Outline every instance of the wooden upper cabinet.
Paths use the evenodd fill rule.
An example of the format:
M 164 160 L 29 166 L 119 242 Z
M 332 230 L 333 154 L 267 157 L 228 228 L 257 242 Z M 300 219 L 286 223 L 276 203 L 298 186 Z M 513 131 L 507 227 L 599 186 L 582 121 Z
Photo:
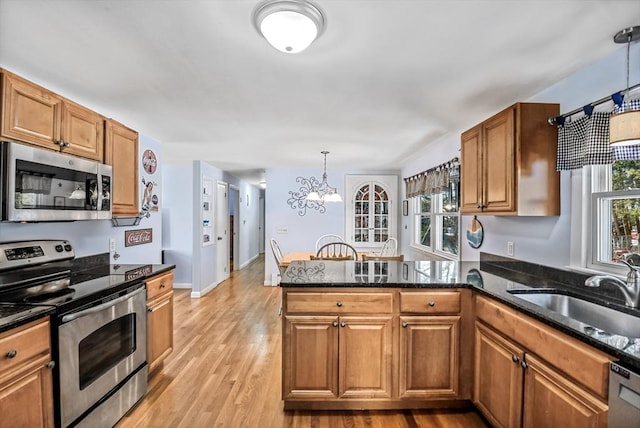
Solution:
M 112 166 L 112 216 L 135 216 L 139 215 L 138 200 L 138 133 L 109 118 L 106 122 L 105 143 L 105 163 Z
M 547 123 L 547 118 L 559 115 L 559 104 L 517 103 L 462 134 L 461 141 L 461 213 L 466 214 L 548 216 L 560 214 L 559 174 L 556 170 L 557 138 L 557 129 Z
M 4 70 L 0 70 L 2 74 L 2 119 L 1 134 L 4 138 L 63 152 L 103 162 L 104 144 L 104 118 L 99 114 L 54 93 L 29 81 Z
M 26 142 L 50 149 L 59 150 L 57 143 L 60 139 L 60 123 L 62 99 L 55 94 L 43 88 L 4 70 L 0 70 L 2 74 L 2 117 L 1 136 L 7 139 Z
M 62 150 L 66 153 L 102 161 L 104 157 L 104 117 L 95 112 L 70 101 L 65 100 L 62 105 L 62 120 L 61 139 L 63 142 Z

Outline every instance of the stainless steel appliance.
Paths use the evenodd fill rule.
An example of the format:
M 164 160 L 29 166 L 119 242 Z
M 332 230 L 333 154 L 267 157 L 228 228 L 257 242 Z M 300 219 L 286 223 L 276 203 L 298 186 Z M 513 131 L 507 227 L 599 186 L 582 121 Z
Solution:
M 73 249 L 69 241 L 53 241 L 0 242 L 0 302 L 54 306 L 56 310 L 52 320 L 52 355 L 56 364 L 53 371 L 56 426 L 112 427 L 145 393 L 147 388 L 146 338 L 146 296 L 143 279 L 111 274 L 107 256 L 106 264 L 86 265 L 75 260 Z
M 618 363 L 610 362 L 610 369 L 609 396 L 609 405 L 608 428 L 626 428 L 637 427 L 640 422 L 640 374 L 634 372 Z
M 14 222 L 65 221 L 100 219 L 110 219 L 112 214 L 111 203 L 112 167 L 92 160 L 72 156 L 44 149 L 11 142 L 0 142 L 0 220 Z

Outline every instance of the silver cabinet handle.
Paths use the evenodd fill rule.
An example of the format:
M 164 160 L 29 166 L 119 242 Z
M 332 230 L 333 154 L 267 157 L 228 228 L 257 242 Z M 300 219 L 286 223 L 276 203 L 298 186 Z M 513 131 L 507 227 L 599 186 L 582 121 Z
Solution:
M 345 323 L 344 321 L 340 323 L 341 327 L 344 327 L 342 328 L 346 327 L 347 323 L 346 325 L 346 321 Z
M 522 361 L 521 364 L 522 368 L 527 369 L 528 367 L 528 365 L 526 361 Z
M 436 304 L 436 302 L 434 301 L 429 301 L 428 304 L 429 307 L 434 307 Z
M 336 320 L 337 321 L 333 321 L 332 325 L 334 326 L 332 327 L 338 327 L 338 321 Z
M 519 362 L 520 359 L 519 358 L 517 355 L 512 355 L 512 361 L 515 363 Z
M 55 361 L 48 361 L 50 362 L 46 363 L 45 367 L 50 368 L 48 369 L 53 369 L 55 366 Z
M 6 353 L 6 358 L 12 359 L 13 358 L 17 355 L 17 350 L 11 350 Z
M 408 323 L 406 322 L 402 322 L 402 326 L 403 328 L 407 328 L 408 327 Z
M 343 305 L 344 304 L 340 301 L 339 301 L 335 304 L 339 307 L 342 307 Z

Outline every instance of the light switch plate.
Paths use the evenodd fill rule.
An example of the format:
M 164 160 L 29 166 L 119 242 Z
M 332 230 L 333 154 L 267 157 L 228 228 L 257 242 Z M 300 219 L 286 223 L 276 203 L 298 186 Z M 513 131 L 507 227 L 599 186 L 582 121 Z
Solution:
M 512 241 L 508 241 L 507 244 L 507 255 L 513 257 L 514 255 L 514 242 Z

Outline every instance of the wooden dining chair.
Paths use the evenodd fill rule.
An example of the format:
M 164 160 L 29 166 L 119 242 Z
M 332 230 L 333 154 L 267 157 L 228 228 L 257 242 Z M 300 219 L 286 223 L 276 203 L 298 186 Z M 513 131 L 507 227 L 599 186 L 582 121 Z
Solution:
M 280 248 L 276 240 L 272 238 L 270 241 L 271 248 L 279 270 L 280 275 L 282 275 L 283 271 L 281 264 L 283 259 L 283 256 Z
M 322 245 L 318 250 L 315 257 L 311 258 L 317 260 L 358 260 L 358 254 L 356 249 L 348 243 L 342 242 L 333 242 Z
M 381 256 L 395 256 L 397 253 L 397 247 L 398 243 L 396 238 L 390 237 L 392 238 L 387 239 L 383 245 L 379 254 Z
M 342 236 L 335 234 L 324 234 L 317 239 L 315 245 L 315 251 L 317 252 L 321 246 L 328 243 L 335 242 L 344 242 L 344 240 Z
M 401 255 L 386 256 L 367 254 L 363 254 L 362 256 L 362 260 L 365 261 L 404 261 L 404 255 L 400 254 Z

